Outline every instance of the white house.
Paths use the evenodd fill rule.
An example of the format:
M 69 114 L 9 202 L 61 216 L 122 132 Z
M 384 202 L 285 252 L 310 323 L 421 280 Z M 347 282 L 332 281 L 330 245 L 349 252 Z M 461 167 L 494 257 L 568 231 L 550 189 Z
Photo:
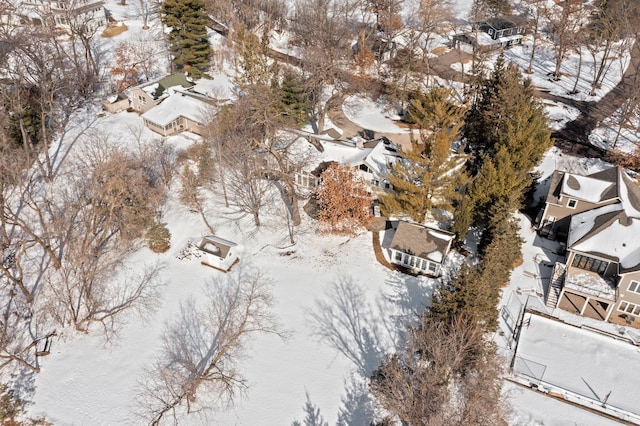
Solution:
M 442 263 L 450 250 L 454 234 L 441 230 L 401 221 L 400 220 L 388 247 L 382 247 L 387 249 L 391 263 L 399 265 L 417 272 L 423 272 L 435 276 L 440 275 Z
M 176 90 L 158 104 L 142 114 L 144 125 L 155 132 L 164 136 L 168 136 L 186 131 L 202 135 L 206 126 L 211 120 L 213 116 L 214 108 L 210 100 L 198 95 L 191 94 Z
M 214 236 L 204 236 L 198 247 L 205 255 L 206 260 L 202 260 L 202 264 L 221 270 L 225 272 L 229 271 L 234 264 L 239 261 L 237 250 L 237 244 L 227 240 Z
M 15 2 L 19 4 L 15 13 L 19 16 L 23 24 L 32 24 L 50 26 L 69 30 L 73 27 L 81 28 L 86 31 L 92 32 L 106 25 L 106 14 L 104 10 L 105 0 L 24 0 L 20 2 Z

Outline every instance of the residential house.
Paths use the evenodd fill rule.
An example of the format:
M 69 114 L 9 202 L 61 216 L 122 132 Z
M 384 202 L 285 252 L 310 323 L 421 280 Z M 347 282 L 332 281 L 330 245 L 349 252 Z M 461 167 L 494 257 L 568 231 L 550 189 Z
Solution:
M 416 272 L 420 272 L 435 276 L 439 276 L 441 272 L 442 264 L 451 249 L 451 245 L 454 238 L 454 234 L 437 229 L 423 226 L 402 221 L 399 221 L 394 234 L 388 246 L 383 248 L 387 249 L 391 263 L 405 267 Z
M 459 47 L 464 44 L 470 45 L 475 49 L 485 51 L 503 48 L 508 48 L 512 46 L 522 44 L 526 29 L 522 18 L 517 16 L 505 16 L 501 17 L 494 17 L 487 20 L 475 23 L 472 26 L 473 31 L 462 34 L 454 35 L 453 40 L 454 46 Z
M 640 187 L 620 166 L 585 176 L 557 171 L 553 174 L 545 208 L 542 215 L 538 229 L 542 236 L 559 239 L 566 244 L 566 263 L 556 263 L 553 271 L 547 296 L 547 306 L 553 308 L 557 307 L 581 315 L 600 320 L 640 327 L 640 321 L 635 320 L 640 313 L 640 230 Z
M 106 25 L 105 0 L 24 0 L 19 3 L 16 13 L 23 25 L 30 24 L 49 26 L 69 30 L 74 27 L 81 28 L 85 31 L 89 32 L 93 32 Z
M 238 252 L 238 247 L 236 243 L 214 236 L 204 236 L 197 248 L 204 253 L 206 260 L 200 262 L 204 265 L 212 267 L 226 272 L 229 271 L 234 264 L 239 261 Z
M 161 103 L 146 111 L 142 116 L 145 126 L 151 130 L 165 137 L 186 131 L 198 134 L 203 135 L 207 124 L 210 122 L 214 112 L 213 100 L 202 96 L 187 92 L 176 90 L 168 96 L 162 99 Z
M 356 148 L 366 152 L 354 165 L 358 170 L 358 174 L 367 182 L 374 193 L 384 191 L 389 191 L 393 190 L 393 186 L 386 178 L 392 165 L 398 157 L 396 146 L 388 139 L 384 137 L 371 141 L 365 141 L 357 140 L 356 144 Z
M 297 171 L 295 175 L 296 182 L 300 187 L 312 189 L 320 184 L 320 175 L 331 162 L 335 162 L 352 166 L 360 177 L 368 184 L 369 190 L 373 193 L 392 190 L 392 186 L 386 178 L 392 164 L 398 158 L 396 146 L 385 137 L 369 141 L 358 138 L 349 141 L 339 140 L 329 135 L 314 135 L 307 138 L 317 150 L 314 160 L 310 162 L 307 168 Z
M 157 105 L 170 95 L 173 89 L 178 88 L 187 89 L 193 87 L 194 83 L 188 79 L 183 73 L 175 73 L 153 82 L 149 82 L 127 89 L 126 93 L 133 109 L 141 113 L 145 112 Z

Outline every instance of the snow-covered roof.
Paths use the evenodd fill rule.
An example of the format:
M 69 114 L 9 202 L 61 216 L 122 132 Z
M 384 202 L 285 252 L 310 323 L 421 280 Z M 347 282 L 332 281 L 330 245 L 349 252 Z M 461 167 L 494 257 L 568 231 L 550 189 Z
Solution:
M 562 192 L 568 196 L 593 203 L 597 203 L 603 200 L 603 197 L 606 191 L 616 184 L 614 183 L 605 181 L 588 176 L 583 176 L 574 174 L 566 173 L 562 183 Z
M 572 216 L 569 230 L 568 245 L 570 248 L 577 242 L 590 233 L 597 230 L 606 220 L 618 214 L 623 208 L 622 203 L 615 203 L 580 213 Z M 598 226 L 596 226 L 596 222 L 598 219 Z
M 216 256 L 222 259 L 226 258 L 231 248 L 238 246 L 236 243 L 214 236 L 205 236 L 202 240 L 198 247 L 201 250 L 205 252 Z
M 143 118 L 161 126 L 165 126 L 181 116 L 201 124 L 205 124 L 211 119 L 211 112 L 213 107 L 209 104 L 194 97 L 180 92 L 174 92 L 160 103 L 143 114 L 142 115 Z
M 638 236 L 640 236 L 640 219 L 631 218 L 621 212 L 608 220 L 597 230 L 571 246 L 572 250 L 578 251 L 586 253 L 591 253 L 615 260 L 619 263 L 621 272 L 627 272 L 640 269 L 640 242 Z
M 400 221 L 390 243 L 389 248 L 405 253 L 411 254 L 422 258 L 427 259 L 440 263 L 444 260 L 450 248 L 454 235 L 448 232 L 402 221 Z
M 398 157 L 395 145 L 381 141 L 377 141 L 362 161 L 365 164 L 377 175 L 384 178 L 388 173 L 388 170 L 390 166 Z
M 218 75 L 212 79 L 201 79 L 197 80 L 191 90 L 196 93 L 204 95 L 213 99 L 223 100 L 235 98 L 235 94 L 234 92 L 235 86 L 231 79 L 224 75 Z

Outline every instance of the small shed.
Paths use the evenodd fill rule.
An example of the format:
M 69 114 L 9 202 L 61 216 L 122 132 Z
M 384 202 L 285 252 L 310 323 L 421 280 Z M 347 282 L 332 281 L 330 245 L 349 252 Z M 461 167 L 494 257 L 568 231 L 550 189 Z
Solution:
M 391 263 L 393 263 L 418 272 L 422 272 L 434 276 L 440 276 L 442 263 L 450 250 L 454 235 L 451 233 L 437 229 L 400 221 L 389 245 Z
M 214 236 L 204 236 L 198 247 L 204 254 L 206 259 L 201 262 L 204 265 L 212 267 L 226 272 L 230 270 L 233 265 L 239 261 L 237 250 L 237 244 L 233 242 Z

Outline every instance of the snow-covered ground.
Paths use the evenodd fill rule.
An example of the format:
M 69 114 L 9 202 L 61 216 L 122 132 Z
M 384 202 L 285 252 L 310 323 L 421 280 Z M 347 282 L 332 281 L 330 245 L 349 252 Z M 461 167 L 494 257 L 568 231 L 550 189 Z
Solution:
M 402 128 L 395 124 L 389 117 L 382 104 L 378 102 L 374 102 L 367 98 L 359 95 L 354 95 L 345 99 L 342 108 L 344 113 L 351 121 L 363 128 L 377 132 L 390 133 L 409 133 L 408 129 Z
M 350 238 L 317 235 L 313 222 L 306 215 L 295 246 L 288 245 L 281 212 L 273 210 L 265 214 L 264 225 L 257 231 L 250 218 L 238 216 L 223 208 L 221 199 L 212 199 L 206 211 L 219 236 L 240 243 L 241 249 L 239 269 L 250 266 L 264 270 L 272 281 L 276 316 L 290 337 L 256 336 L 242 367 L 250 386 L 246 394 L 230 410 L 218 410 L 213 416 L 181 419 L 180 424 L 259 425 L 290 424 L 305 417 L 304 405 L 309 402 L 318 409 L 329 424 L 364 424 L 372 417 L 361 379 L 393 345 L 392 330 L 399 325 L 397 321 L 427 303 L 434 286 L 433 280 L 412 277 L 387 270 L 375 261 L 369 232 Z M 119 425 L 141 423 L 133 414 L 133 403 L 144 366 L 152 364 L 161 346 L 160 337 L 165 324 L 175 318 L 181 302 L 191 296 L 200 297 L 210 279 L 223 276 L 221 272 L 202 266 L 198 260 L 177 260 L 176 255 L 191 241 L 197 241 L 208 232 L 198 215 L 190 212 L 172 197 L 165 210 L 165 218 L 172 235 L 172 247 L 167 254 L 156 255 L 144 248 L 129 261 L 130 268 L 158 264 L 163 267 L 163 301 L 155 314 L 143 320 L 131 314 L 114 341 L 107 342 L 97 333 L 80 335 L 72 331 L 65 332 L 54 342 L 51 355 L 41 359 L 42 371 L 36 377 L 36 388 L 30 413 L 45 416 L 55 424 Z M 504 395 L 514 409 L 511 424 L 550 425 L 608 425 L 608 421 L 601 417 L 512 384 L 505 384 Z M 336 295 L 345 285 L 357 290 L 359 324 L 373 334 L 375 347 L 350 359 L 344 355 L 359 343 L 356 337 L 342 329 L 345 347 L 336 348 L 318 339 L 318 331 L 332 324 L 320 322 L 313 314 L 326 304 L 335 304 Z M 79 150 L 97 134 L 115 144 L 147 143 L 159 137 L 142 126 L 142 121 L 137 114 L 123 113 L 96 119 L 90 110 L 78 120 L 77 131 L 68 133 L 61 146 Z M 525 262 L 514 271 L 511 285 L 504 290 L 502 305 L 509 304 L 517 288 L 535 293 L 544 292 L 539 277 L 551 271 L 539 262 L 538 254 L 551 261 L 554 248 L 550 242 L 537 240 L 526 219 L 521 217 Z M 362 127 L 381 132 L 400 133 L 406 132 L 388 118 L 380 106 L 362 97 L 350 97 L 345 104 L 344 113 Z M 156 34 L 162 30 L 156 22 L 148 33 L 141 30 L 138 2 L 131 1 L 125 6 L 118 5 L 116 0 L 109 0 L 107 6 L 118 20 L 124 20 L 130 29 L 117 37 L 99 40 L 101 49 L 108 56 L 120 42 L 135 39 L 142 34 Z M 553 148 L 542 163 L 543 181 L 556 168 L 580 172 L 592 171 L 604 167 L 600 160 L 578 160 L 563 156 Z M 534 84 L 563 95 L 573 87 L 568 76 L 557 82 L 548 81 L 549 52 L 542 50 L 534 69 Z M 551 346 L 541 351 L 543 343 L 532 345 L 543 326 L 536 321 L 523 335 L 526 343 L 518 352 L 534 358 L 538 352 L 554 357 L 574 355 L 568 348 Z M 559 126 L 576 116 L 576 111 L 566 105 L 546 105 L 553 125 Z M 203 89 L 233 96 L 233 79 L 221 74 Z M 544 373 L 564 380 L 578 377 L 577 363 L 568 363 L 564 370 Z M 614 64 L 603 88 L 593 100 L 615 85 L 621 74 Z M 524 48 L 517 47 L 507 52 L 508 58 L 523 66 L 527 60 Z M 275 49 L 295 53 L 287 44 L 287 35 L 274 35 L 272 39 Z M 166 141 L 184 149 L 194 142 L 190 137 L 172 137 Z M 471 0 L 458 0 L 457 9 L 463 17 L 470 8 Z M 599 396 L 610 391 L 603 380 L 587 378 L 587 382 L 605 386 L 596 390 Z M 155 62 L 155 72 L 159 77 L 167 68 L 166 57 Z M 602 341 L 597 349 L 610 352 L 618 344 Z M 587 73 L 576 98 L 585 98 Z M 566 61 L 567 70 L 576 65 L 574 56 Z M 84 126 L 79 123 L 90 124 L 91 131 L 80 134 Z M 622 390 L 611 393 L 611 404 L 618 395 Z M 543 186 L 537 195 L 544 195 Z

